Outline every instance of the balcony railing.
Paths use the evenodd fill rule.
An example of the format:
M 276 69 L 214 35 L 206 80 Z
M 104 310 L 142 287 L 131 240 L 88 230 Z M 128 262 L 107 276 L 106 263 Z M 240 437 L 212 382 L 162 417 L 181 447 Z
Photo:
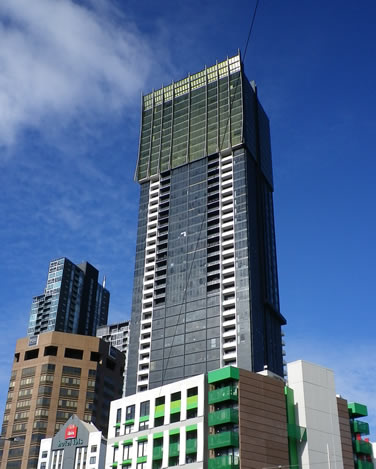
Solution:
M 209 391 L 209 397 L 208 395 L 209 403 L 209 404 L 213 404 L 224 401 L 231 400 L 237 401 L 238 399 L 238 395 L 237 388 L 233 386 L 225 386 L 227 387 L 220 388 L 215 390 Z
M 374 465 L 373 462 L 368 461 L 358 460 L 356 463 L 356 469 L 374 469 Z
M 210 434 L 208 437 L 208 448 L 213 449 L 225 447 L 239 447 L 239 436 L 237 432 L 231 431 L 228 431 L 215 434 Z
M 365 422 L 354 420 L 351 424 L 352 429 L 353 433 L 357 433 L 367 435 L 369 435 L 369 424 L 366 422 Z
M 354 449 L 355 453 L 362 454 L 372 455 L 372 447 L 370 443 L 366 441 L 362 440 L 355 440 L 354 443 Z
M 238 410 L 236 409 L 228 408 L 230 409 L 225 409 L 211 413 L 209 413 L 208 420 L 208 425 L 210 426 L 214 426 L 227 423 L 238 423 Z
M 348 408 L 350 416 L 351 417 L 364 417 L 368 415 L 367 407 L 364 405 L 357 403 L 348 403 Z
M 239 467 L 239 458 L 236 456 L 228 455 L 223 456 L 214 458 L 208 460 L 208 469 L 238 469 Z

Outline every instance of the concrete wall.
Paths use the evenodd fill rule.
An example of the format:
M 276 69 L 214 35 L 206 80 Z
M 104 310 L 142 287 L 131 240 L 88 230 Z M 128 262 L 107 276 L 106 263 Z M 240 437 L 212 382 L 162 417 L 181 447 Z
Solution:
M 301 467 L 317 467 L 321 469 L 344 469 L 343 462 L 339 420 L 335 388 L 334 373 L 330 370 L 318 365 L 299 360 L 287 365 L 288 379 L 288 387 L 293 388 L 296 408 L 296 420 L 297 424 L 307 429 L 307 441 L 297 445 Z

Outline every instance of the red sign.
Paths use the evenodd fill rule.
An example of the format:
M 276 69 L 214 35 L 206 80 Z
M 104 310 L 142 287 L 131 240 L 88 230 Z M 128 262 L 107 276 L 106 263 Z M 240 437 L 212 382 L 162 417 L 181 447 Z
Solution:
M 75 439 L 77 436 L 77 431 L 78 427 L 72 424 L 69 424 L 65 431 L 65 439 Z

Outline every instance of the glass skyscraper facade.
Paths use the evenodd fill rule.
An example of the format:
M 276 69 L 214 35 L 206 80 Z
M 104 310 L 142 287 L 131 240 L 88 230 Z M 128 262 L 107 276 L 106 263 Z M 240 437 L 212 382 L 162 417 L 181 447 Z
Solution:
M 141 132 L 136 178 L 141 186 L 129 353 L 126 394 L 130 394 L 230 365 L 254 371 L 267 369 L 283 376 L 281 326 L 286 322 L 279 309 L 278 282 L 274 231 L 272 166 L 268 118 L 258 100 L 256 90 L 246 79 L 239 54 L 213 66 L 143 97 Z
M 95 336 L 98 327 L 107 323 L 110 293 L 103 285 L 98 283 L 98 270 L 87 262 L 76 265 L 66 258 L 61 258 L 50 262 L 46 287 L 43 294 L 33 298 L 28 328 L 28 335 L 33 336 L 43 332 L 56 331 Z

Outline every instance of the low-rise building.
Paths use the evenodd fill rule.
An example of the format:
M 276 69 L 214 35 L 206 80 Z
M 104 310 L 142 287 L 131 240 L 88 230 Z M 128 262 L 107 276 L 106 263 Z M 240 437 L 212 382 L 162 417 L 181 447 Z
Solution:
M 256 469 L 274 468 L 373 469 L 371 444 L 362 435 L 369 433 L 368 424 L 356 420 L 367 413 L 364 405 L 349 403 L 336 395 L 333 371 L 301 360 L 287 365 L 288 375 L 286 383 L 279 375 L 266 371 L 255 373 L 230 366 L 129 396 L 113 401 L 111 405 L 106 462 L 105 468 L 156 469 L 184 466 L 190 469 Z
M 103 469 L 105 463 L 106 447 L 106 441 L 100 431 L 92 423 L 88 423 L 81 420 L 73 414 L 57 433 L 53 438 L 48 438 L 41 441 L 38 464 L 38 469 L 78 469 L 82 468 L 93 469 Z

